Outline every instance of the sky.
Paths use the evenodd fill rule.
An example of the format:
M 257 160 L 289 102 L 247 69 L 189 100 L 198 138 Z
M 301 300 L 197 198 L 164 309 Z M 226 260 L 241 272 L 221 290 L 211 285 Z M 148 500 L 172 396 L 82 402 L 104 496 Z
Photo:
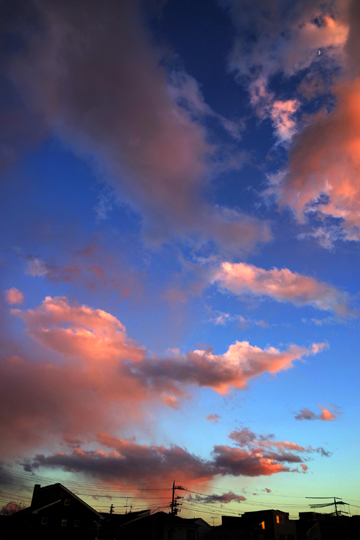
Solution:
M 353 515 L 359 512 L 359 352 L 360 174 L 360 4 L 354 0 L 157 0 L 38 0 L 1 3 L 0 150 L 0 265 L 1 269 L 0 388 L 0 507 L 12 501 L 29 504 L 33 483 L 62 482 L 97 509 L 156 508 L 168 511 L 173 481 L 184 488 L 181 517 L 200 516 L 219 524 L 221 516 L 267 508 L 279 508 L 294 517 L 309 508 L 307 497 L 343 497 Z

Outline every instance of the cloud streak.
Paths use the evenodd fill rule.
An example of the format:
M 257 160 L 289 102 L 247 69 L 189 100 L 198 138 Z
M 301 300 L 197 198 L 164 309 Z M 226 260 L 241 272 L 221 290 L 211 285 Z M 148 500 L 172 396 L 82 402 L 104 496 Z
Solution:
M 247 500 L 244 496 L 235 494 L 231 491 L 228 492 L 221 495 L 214 494 L 205 496 L 197 495 L 194 497 L 190 497 L 190 500 L 207 504 L 213 504 L 217 503 L 226 504 L 233 502 L 238 502 L 240 503 Z
M 346 293 L 338 290 L 330 285 L 318 281 L 314 278 L 295 273 L 287 269 L 276 269 L 267 270 L 245 263 L 234 263 L 224 262 L 219 269 L 215 271 L 212 280 L 221 288 L 239 296 L 250 294 L 259 297 L 268 297 L 280 302 L 290 302 L 297 306 L 304 306 L 309 305 L 321 310 L 330 311 L 344 317 L 348 316 L 355 317 L 359 314 L 350 307 L 350 300 Z

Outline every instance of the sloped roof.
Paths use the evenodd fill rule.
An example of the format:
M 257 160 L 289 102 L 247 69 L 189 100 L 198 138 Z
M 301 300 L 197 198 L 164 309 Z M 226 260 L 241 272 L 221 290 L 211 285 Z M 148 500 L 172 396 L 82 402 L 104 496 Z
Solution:
M 47 486 L 41 487 L 40 486 L 39 490 L 44 490 L 55 487 L 56 486 L 60 487 L 66 492 L 73 497 L 79 502 L 101 519 L 104 519 L 102 515 L 94 509 L 88 504 L 62 484 L 60 483 L 56 483 Z

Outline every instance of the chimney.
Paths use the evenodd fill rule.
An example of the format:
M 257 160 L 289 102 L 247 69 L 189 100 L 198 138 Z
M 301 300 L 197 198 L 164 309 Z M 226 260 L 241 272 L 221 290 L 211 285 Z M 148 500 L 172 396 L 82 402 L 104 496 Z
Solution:
M 32 499 L 31 506 L 32 508 L 35 505 L 36 495 L 39 490 L 40 490 L 41 486 L 40 484 L 35 484 L 34 487 Z

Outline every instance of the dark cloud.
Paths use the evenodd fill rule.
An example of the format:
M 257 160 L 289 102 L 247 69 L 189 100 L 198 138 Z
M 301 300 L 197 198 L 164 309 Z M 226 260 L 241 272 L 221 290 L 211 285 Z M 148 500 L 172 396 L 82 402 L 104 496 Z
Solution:
M 245 449 L 249 455 L 261 455 L 264 459 L 278 464 L 283 463 L 302 463 L 306 454 L 318 453 L 325 457 L 329 457 L 330 453 L 324 450 L 322 447 L 314 448 L 310 446 L 306 447 L 286 441 L 276 441 L 273 435 L 262 436 L 264 435 L 257 436 L 247 428 L 239 430 L 234 430 L 229 436 L 241 449 Z
M 222 445 L 214 445 L 211 459 L 203 459 L 176 445 L 172 445 L 168 447 L 152 445 L 138 444 L 133 440 L 125 440 L 102 432 L 97 438 L 97 442 L 103 448 L 98 450 L 85 450 L 77 448 L 68 454 L 62 452 L 50 455 L 39 454 L 27 463 L 28 469 L 35 470 L 40 468 L 57 469 L 83 474 L 100 479 L 110 484 L 123 483 L 128 484 L 130 489 L 136 490 L 136 484 L 160 478 L 171 481 L 174 476 L 182 482 L 193 480 L 200 480 L 208 482 L 217 476 L 246 476 L 250 477 L 267 476 L 281 472 L 298 472 L 298 469 L 283 465 L 284 460 L 291 463 L 302 463 L 301 454 L 311 451 L 293 443 L 271 442 L 271 446 L 275 445 L 286 448 L 291 447 L 293 451 L 287 454 L 283 452 L 275 453 L 268 453 L 265 442 L 260 446 L 245 449 L 234 446 Z M 234 496 L 231 492 L 205 502 L 229 502 L 233 500 L 242 501 L 246 498 Z M 110 451 L 103 451 L 104 446 Z M 233 431 L 231 438 L 235 439 Z
M 306 408 L 304 408 L 300 410 L 300 412 L 295 414 L 295 419 L 298 420 L 313 420 L 318 418 L 318 415 L 317 415 L 308 409 Z
M 235 494 L 230 491 L 219 496 L 215 494 L 204 496 L 198 495 L 189 497 L 189 500 L 194 500 L 192 501 L 208 504 L 212 504 L 216 503 L 227 504 L 231 502 L 242 502 L 246 500 L 245 496 Z

